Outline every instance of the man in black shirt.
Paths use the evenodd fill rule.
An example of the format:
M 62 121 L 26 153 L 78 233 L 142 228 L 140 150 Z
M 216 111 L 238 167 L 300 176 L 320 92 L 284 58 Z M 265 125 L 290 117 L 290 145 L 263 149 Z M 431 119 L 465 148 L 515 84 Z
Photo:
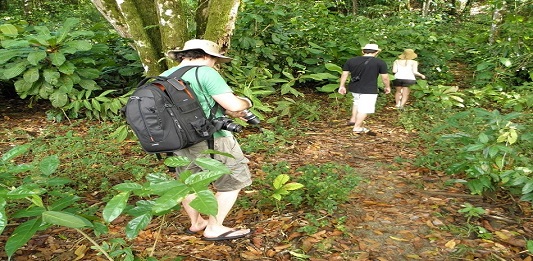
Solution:
M 367 44 L 362 49 L 363 55 L 351 58 L 343 65 L 343 72 L 340 79 L 340 87 L 338 92 L 342 94 L 346 94 L 347 90 L 345 86 L 346 81 L 351 74 L 351 80 L 348 86 L 348 91 L 352 93 L 354 99 L 352 111 L 352 115 L 347 125 L 353 125 L 353 132 L 357 134 L 368 133 L 369 129 L 362 127 L 364 121 L 369 113 L 375 113 L 375 105 L 377 100 L 378 90 L 377 78 L 380 74 L 384 85 L 384 90 L 386 94 L 390 93 L 390 82 L 386 63 L 382 60 L 376 57 L 380 51 L 377 44 Z

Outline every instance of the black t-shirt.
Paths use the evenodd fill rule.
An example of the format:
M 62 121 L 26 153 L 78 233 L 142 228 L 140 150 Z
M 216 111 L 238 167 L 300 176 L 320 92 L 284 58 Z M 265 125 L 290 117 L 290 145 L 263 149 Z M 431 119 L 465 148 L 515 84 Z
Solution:
M 343 67 L 343 71 L 349 71 L 351 74 L 351 80 L 348 86 L 348 91 L 355 93 L 370 94 L 377 94 L 378 92 L 377 77 L 378 79 L 379 74 L 388 74 L 386 63 L 380 59 L 370 56 L 358 56 L 350 59 L 345 63 Z M 358 75 L 360 80 L 354 80 Z

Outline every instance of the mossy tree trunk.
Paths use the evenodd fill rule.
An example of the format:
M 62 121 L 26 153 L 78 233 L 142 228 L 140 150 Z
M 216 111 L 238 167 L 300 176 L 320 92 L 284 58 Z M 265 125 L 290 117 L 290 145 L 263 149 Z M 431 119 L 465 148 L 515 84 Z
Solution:
M 168 50 L 183 46 L 184 42 L 193 38 L 201 38 L 211 40 L 220 44 L 224 50 L 228 49 L 240 3 L 240 0 L 199 0 L 192 6 L 188 5 L 186 0 L 156 0 L 152 1 L 136 0 L 121 1 L 111 0 L 91 0 L 97 8 L 121 36 L 133 40 L 133 45 L 139 54 L 147 75 L 157 75 L 176 63 L 164 58 Z M 191 10 L 197 10 L 195 16 L 191 16 Z M 192 29 L 191 25 L 198 25 Z

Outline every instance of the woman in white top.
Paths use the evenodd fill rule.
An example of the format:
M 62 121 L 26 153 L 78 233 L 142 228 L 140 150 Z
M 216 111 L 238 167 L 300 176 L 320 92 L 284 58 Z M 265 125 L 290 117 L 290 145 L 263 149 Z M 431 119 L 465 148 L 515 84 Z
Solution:
M 401 55 L 399 55 L 399 59 L 395 60 L 393 64 L 393 71 L 395 78 L 392 82 L 393 86 L 396 87 L 395 99 L 396 103 L 396 108 L 401 109 L 407 102 L 409 95 L 410 91 L 409 86 L 416 84 L 416 76 L 426 79 L 424 75 L 418 72 L 418 62 L 413 60 L 418 56 L 413 49 L 405 49 Z

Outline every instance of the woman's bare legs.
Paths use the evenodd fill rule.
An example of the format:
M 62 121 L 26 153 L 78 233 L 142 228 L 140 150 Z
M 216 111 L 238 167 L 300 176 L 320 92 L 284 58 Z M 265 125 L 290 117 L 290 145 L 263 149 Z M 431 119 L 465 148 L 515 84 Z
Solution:
M 402 87 L 401 98 L 401 102 L 400 107 L 402 107 L 402 109 L 407 102 L 409 97 L 410 91 L 411 90 L 407 87 Z
M 402 88 L 404 87 L 396 87 L 395 97 L 395 101 L 396 103 L 395 107 L 399 107 L 401 106 L 402 94 Z

